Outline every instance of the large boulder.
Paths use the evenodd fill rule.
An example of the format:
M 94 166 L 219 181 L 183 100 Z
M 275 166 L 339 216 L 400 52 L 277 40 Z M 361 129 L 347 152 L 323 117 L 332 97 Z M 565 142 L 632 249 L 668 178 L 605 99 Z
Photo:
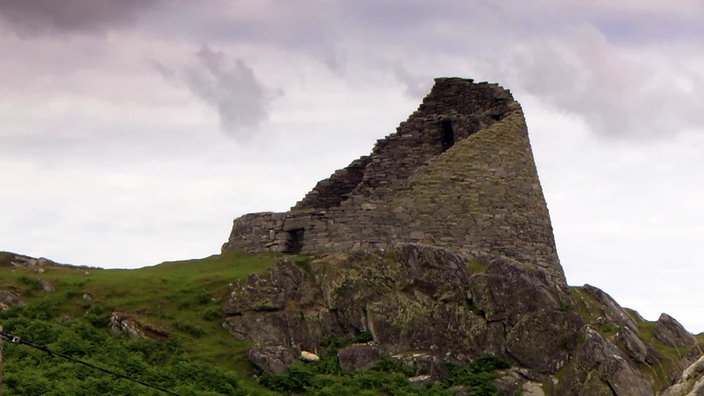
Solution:
M 361 344 L 355 344 L 350 346 L 340 349 L 337 354 L 340 366 L 343 370 L 350 371 L 357 371 L 369 368 L 381 359 L 382 355 L 381 351 L 373 345 Z
M 506 349 L 515 359 L 526 366 L 545 373 L 555 373 L 567 363 L 570 353 L 578 344 L 579 331 L 583 325 L 582 319 L 577 315 L 571 312 L 551 311 L 542 310 L 537 312 L 526 314 L 511 330 L 507 336 Z
M 225 309 L 225 314 L 234 315 L 249 311 L 276 311 L 285 309 L 285 304 L 294 301 L 302 307 L 314 305 L 319 298 L 320 292 L 319 288 L 312 284 L 304 269 L 287 260 L 281 260 L 273 267 L 269 273 L 263 276 L 255 273 L 249 275 L 244 283 L 233 284 L 228 305 Z
M 110 331 L 116 335 L 125 335 L 131 338 L 150 338 L 160 340 L 166 339 L 170 336 L 167 331 L 146 321 L 131 313 L 120 311 L 115 311 L 111 313 L 110 324 Z
M 15 291 L 10 289 L 0 289 L 0 311 L 4 311 L 15 305 L 19 305 L 24 304 L 19 294 Z
M 260 345 L 283 345 L 294 350 L 316 350 L 320 339 L 315 336 L 319 329 L 320 323 L 310 319 L 312 312 L 309 316 L 303 315 L 299 312 L 289 312 L 281 311 L 269 312 L 247 311 L 239 315 L 227 317 L 222 326 L 238 339 Z
M 58 266 L 59 264 L 53 261 L 43 257 L 37 258 L 9 252 L 0 252 L 0 266 L 14 267 L 19 268 L 28 268 L 37 269 L 50 266 Z
M 439 356 L 447 356 L 459 360 L 466 360 L 483 352 L 502 353 L 505 335 L 503 326 L 497 322 L 489 322 L 467 308 L 466 304 L 450 303 L 442 303 L 421 294 L 410 296 L 404 293 L 395 293 L 367 305 L 367 319 L 368 329 L 385 352 L 392 354 L 422 350 L 432 351 Z
M 286 347 L 278 345 L 279 346 L 267 346 L 251 348 L 248 353 L 248 356 L 251 362 L 261 371 L 271 373 L 279 373 L 283 372 L 292 364 L 296 361 L 296 357 L 293 351 Z
M 648 347 L 638 338 L 637 333 L 632 330 L 629 326 L 624 326 L 616 335 L 614 339 L 615 343 L 625 351 L 629 358 L 639 363 L 645 363 L 648 359 L 649 356 Z
M 653 335 L 657 340 L 666 345 L 672 347 L 680 347 L 693 345 L 697 343 L 697 339 L 693 335 L 686 331 L 682 325 L 676 320 L 663 312 L 657 321 L 653 330 Z
M 699 396 L 704 395 L 704 356 L 701 356 L 698 360 L 691 364 L 688 368 L 684 370 L 681 376 L 676 383 L 666 389 L 661 396 Z
M 581 288 L 585 293 L 595 299 L 600 304 L 601 312 L 607 321 L 618 324 L 618 325 L 628 327 L 633 332 L 638 332 L 639 330 L 636 321 L 629 315 L 627 311 L 620 306 L 612 297 L 603 291 L 591 285 L 586 284 Z
M 500 321 L 509 326 L 515 325 L 525 314 L 542 310 L 557 310 L 560 306 L 560 300 L 565 300 L 554 286 L 550 284 L 544 273 L 523 266 L 519 263 L 505 258 L 496 258 L 488 260 L 489 264 L 485 272 L 473 275 L 469 283 L 468 296 L 488 321 Z
M 596 331 L 587 326 L 584 330 L 584 336 L 585 340 L 576 351 L 562 383 L 559 386 L 557 394 L 574 395 L 647 396 L 655 395 L 652 386 L 643 373 L 637 369 L 636 365 L 631 361 L 614 345 Z

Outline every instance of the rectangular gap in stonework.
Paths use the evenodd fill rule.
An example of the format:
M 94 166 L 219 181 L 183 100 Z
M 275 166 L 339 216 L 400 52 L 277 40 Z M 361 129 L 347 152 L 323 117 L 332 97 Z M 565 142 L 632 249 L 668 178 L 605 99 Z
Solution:
M 452 120 L 446 119 L 441 121 L 441 147 L 443 152 L 453 146 L 455 142 L 454 137 L 454 132 L 452 126 Z
M 304 241 L 304 228 L 299 228 L 288 231 L 288 237 L 284 253 L 289 254 L 297 254 L 301 253 L 303 247 Z

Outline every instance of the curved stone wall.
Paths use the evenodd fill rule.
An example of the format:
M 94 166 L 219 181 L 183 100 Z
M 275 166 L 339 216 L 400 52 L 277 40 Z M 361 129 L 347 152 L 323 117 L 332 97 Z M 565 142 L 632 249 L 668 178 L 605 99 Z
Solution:
M 222 250 L 241 249 L 251 253 L 266 251 L 323 255 L 358 248 L 383 248 L 391 242 L 411 242 L 446 247 L 476 255 L 487 254 L 506 256 L 545 270 L 564 283 L 564 276 L 557 255 L 549 216 L 538 178 L 522 110 L 509 91 L 497 85 L 456 78 L 440 78 L 418 109 L 390 135 L 378 141 L 371 153 L 322 181 L 287 213 L 270 213 L 248 214 L 235 220 L 230 238 Z

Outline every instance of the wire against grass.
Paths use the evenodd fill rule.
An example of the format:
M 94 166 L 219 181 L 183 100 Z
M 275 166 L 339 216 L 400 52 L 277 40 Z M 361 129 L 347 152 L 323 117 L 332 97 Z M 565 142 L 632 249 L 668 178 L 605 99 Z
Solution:
M 163 392 L 170 395 L 182 396 L 178 394 L 166 389 L 127 376 L 82 360 L 77 359 L 62 353 L 51 350 L 45 346 L 41 346 L 31 343 L 4 331 L 0 330 L 0 338 L 7 340 L 15 344 L 25 345 L 44 352 L 52 356 L 57 356 L 62 358 L 91 368 L 144 386 Z

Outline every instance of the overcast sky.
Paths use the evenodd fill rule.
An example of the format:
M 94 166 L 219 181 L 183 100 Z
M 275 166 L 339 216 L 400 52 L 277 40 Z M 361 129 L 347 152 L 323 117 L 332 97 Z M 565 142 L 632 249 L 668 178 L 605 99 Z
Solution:
M 704 237 L 704 23 L 704 3 L 700 0 L 542 1 L 336 1 L 124 0 L 0 0 L 0 250 L 47 257 L 59 262 L 107 267 L 138 267 L 217 253 L 229 234 L 232 219 L 250 211 L 286 211 L 319 180 L 371 150 L 375 140 L 390 133 L 415 110 L 436 76 L 459 76 L 500 83 L 523 105 L 560 255 L 570 285 L 594 284 L 650 320 L 667 311 L 693 332 L 704 331 L 704 267 L 700 248 Z

